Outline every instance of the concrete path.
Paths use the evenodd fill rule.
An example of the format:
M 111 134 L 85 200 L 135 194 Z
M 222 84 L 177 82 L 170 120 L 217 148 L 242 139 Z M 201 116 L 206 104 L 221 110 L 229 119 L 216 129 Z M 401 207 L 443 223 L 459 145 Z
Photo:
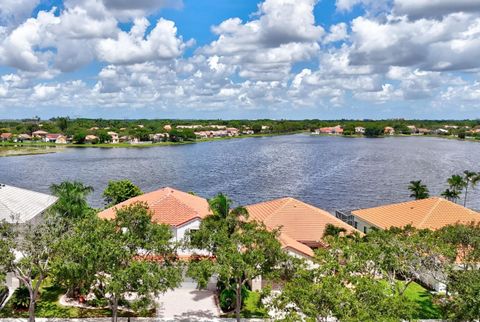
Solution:
M 216 302 L 215 291 L 215 283 L 209 283 L 207 290 L 200 290 L 196 289 L 196 283 L 187 281 L 178 288 L 161 295 L 158 299 L 158 318 L 163 320 L 182 321 L 211 321 L 220 316 L 220 310 Z

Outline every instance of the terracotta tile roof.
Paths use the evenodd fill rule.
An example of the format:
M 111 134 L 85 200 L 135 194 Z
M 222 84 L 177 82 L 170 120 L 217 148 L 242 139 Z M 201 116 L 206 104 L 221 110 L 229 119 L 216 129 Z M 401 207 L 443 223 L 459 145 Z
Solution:
M 480 214 L 474 211 L 442 198 L 434 197 L 426 199 L 411 201 L 371 208 L 352 211 L 352 214 L 368 223 L 380 228 L 385 229 L 392 227 L 402 227 L 409 225 L 421 229 L 430 229 L 435 230 L 451 224 L 460 223 L 480 222 Z
M 113 207 L 107 209 L 99 213 L 99 218 L 112 219 L 115 217 L 116 210 L 136 202 L 145 202 L 153 213 L 152 221 L 159 223 L 177 227 L 190 221 L 196 218 L 202 219 L 211 213 L 206 199 L 168 187 L 132 198 Z
M 281 227 L 282 236 L 285 242 L 290 242 L 291 246 L 302 247 L 297 251 L 312 253 L 311 249 L 305 245 L 324 245 L 322 238 L 327 224 L 332 224 L 336 226 L 345 228 L 349 232 L 357 231 L 354 228 L 325 211 L 293 198 L 282 198 L 247 206 L 246 207 L 250 216 L 250 220 L 263 221 L 268 228 L 273 229 Z M 306 251 L 306 246 L 311 251 Z M 296 242 L 295 246 L 292 241 Z

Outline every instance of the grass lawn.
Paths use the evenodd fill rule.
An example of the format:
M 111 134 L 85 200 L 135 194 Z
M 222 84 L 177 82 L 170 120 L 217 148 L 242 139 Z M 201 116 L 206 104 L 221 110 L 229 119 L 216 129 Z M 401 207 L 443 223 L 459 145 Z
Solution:
M 248 291 L 247 296 L 244 301 L 244 306 L 241 313 L 244 318 L 261 318 L 268 317 L 267 311 L 263 306 L 261 302 L 261 294 L 258 292 Z
M 437 319 L 441 318 L 441 313 L 439 307 L 433 303 L 433 295 L 427 290 L 420 285 L 414 282 L 412 282 L 408 287 L 405 292 L 405 296 L 419 305 L 419 310 L 414 318 L 419 319 Z
M 64 294 L 65 290 L 57 286 L 51 285 L 48 280 L 47 280 L 42 287 L 40 298 L 37 302 L 36 309 L 36 317 L 43 318 L 79 318 L 102 317 L 110 317 L 112 312 L 108 309 L 87 309 L 75 307 L 69 307 L 60 305 L 59 300 L 60 296 Z M 17 311 L 13 309 L 11 302 L 9 302 L 0 312 L 0 318 L 15 317 L 13 318 L 22 317 L 28 317 L 28 310 Z M 136 316 L 130 313 L 119 311 L 119 316 Z
M 246 318 L 268 318 L 268 312 L 263 306 L 261 302 L 261 293 L 247 290 L 247 295 L 244 300 L 243 307 L 241 313 L 241 317 Z M 234 311 L 227 313 L 221 315 L 222 318 L 235 318 L 235 314 Z

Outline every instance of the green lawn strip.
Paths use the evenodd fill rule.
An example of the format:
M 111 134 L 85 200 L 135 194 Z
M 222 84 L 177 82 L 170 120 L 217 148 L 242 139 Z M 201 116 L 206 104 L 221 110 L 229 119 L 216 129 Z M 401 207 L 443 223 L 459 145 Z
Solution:
M 60 296 L 64 294 L 65 290 L 60 287 L 50 284 L 48 279 L 42 287 L 40 297 L 36 305 L 36 317 L 43 318 L 83 318 L 106 317 L 110 317 L 112 312 L 108 309 L 99 308 L 97 309 L 90 309 L 68 306 L 64 306 L 59 303 Z M 22 310 L 20 311 L 13 309 L 11 301 L 0 311 L 0 318 L 24 318 L 28 317 L 28 310 Z M 126 317 L 130 316 L 132 317 L 137 316 L 129 312 L 119 311 L 119 316 Z M 152 310 L 146 317 L 154 316 L 154 311 Z
M 261 302 L 261 295 L 259 292 L 251 291 L 247 290 L 247 295 L 244 300 L 243 307 L 240 315 L 244 318 L 268 318 L 268 313 L 266 309 Z M 235 312 L 231 312 L 222 315 L 222 317 L 227 318 L 235 318 Z
M 439 307 L 433 303 L 433 295 L 426 289 L 420 285 L 414 282 L 412 282 L 408 287 L 404 293 L 406 297 L 418 304 L 419 308 L 415 318 L 420 319 L 437 319 L 441 318 L 441 313 Z

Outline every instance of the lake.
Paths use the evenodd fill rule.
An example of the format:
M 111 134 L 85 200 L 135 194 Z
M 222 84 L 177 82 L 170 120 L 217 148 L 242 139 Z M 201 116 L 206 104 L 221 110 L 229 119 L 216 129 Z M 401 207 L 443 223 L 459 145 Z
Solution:
M 169 186 L 186 191 L 191 191 L 208 198 L 220 192 L 227 194 L 238 204 L 244 205 L 286 196 L 291 196 L 332 212 L 338 209 L 355 209 L 409 200 L 408 184 L 410 180 L 422 179 L 429 187 L 432 195 L 437 195 L 446 188 L 446 177 L 467 170 L 480 171 L 480 143 L 428 137 L 398 137 L 371 139 L 316 136 L 299 134 L 293 135 L 225 140 L 186 145 L 144 148 L 69 148 L 54 154 L 8 157 L 0 158 L 0 182 L 6 184 L 48 193 L 50 184 L 68 180 L 77 180 L 94 187 L 95 191 L 89 201 L 94 207 L 101 207 L 103 203 L 101 195 L 109 180 L 126 178 L 131 180 L 146 192 Z M 480 209 L 480 186 L 470 195 L 468 207 Z

